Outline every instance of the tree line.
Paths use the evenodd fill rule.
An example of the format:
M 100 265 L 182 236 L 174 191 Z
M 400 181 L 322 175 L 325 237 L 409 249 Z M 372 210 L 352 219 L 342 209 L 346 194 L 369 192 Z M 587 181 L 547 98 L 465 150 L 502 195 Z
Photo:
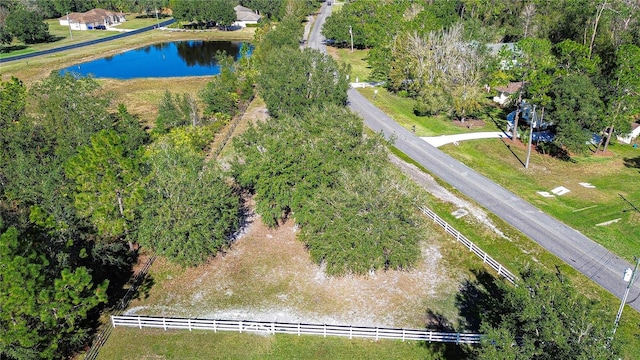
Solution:
M 586 153 L 594 133 L 602 135 L 595 151 L 605 151 L 613 134 L 627 134 L 640 112 L 640 82 L 637 75 L 640 71 L 640 9 L 636 1 L 612 0 L 514 1 L 484 2 L 459 0 L 443 2 L 378 2 L 356 1 L 348 2 L 341 11 L 327 20 L 323 34 L 338 46 L 349 46 L 352 34 L 355 47 L 369 49 L 367 60 L 372 69 L 372 80 L 385 81 L 389 90 L 415 100 L 414 111 L 417 115 L 446 115 L 463 121 L 469 117 L 483 117 L 491 106 L 486 89 L 518 82 L 524 86 L 520 98 L 537 106 L 538 114 L 555 125 L 554 146 L 576 153 Z M 511 42 L 516 45 L 493 53 L 483 44 Z M 524 133 L 516 117 L 513 132 L 513 139 Z
M 137 257 L 137 249 L 142 245 L 186 267 L 200 264 L 229 245 L 233 232 L 239 228 L 241 209 L 240 194 L 215 162 L 205 160 L 214 135 L 253 98 L 253 92 L 246 59 L 236 63 L 225 54 L 219 54 L 222 75 L 202 89 L 197 100 L 190 94 L 166 94 L 158 107 L 158 117 L 152 129 L 145 132 L 136 116 L 128 112 L 124 105 L 115 106 L 113 96 L 103 90 L 96 80 L 56 72 L 27 89 L 18 78 L 0 83 L 0 140 L 3 150 L 0 160 L 0 293 L 0 356 L 15 359 L 64 358 L 88 342 L 100 310 L 117 302 Z

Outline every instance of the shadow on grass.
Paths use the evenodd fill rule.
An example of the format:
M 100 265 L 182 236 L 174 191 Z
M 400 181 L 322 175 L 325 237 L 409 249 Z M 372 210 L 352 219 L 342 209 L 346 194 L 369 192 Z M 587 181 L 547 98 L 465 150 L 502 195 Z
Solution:
M 16 51 L 22 50 L 27 48 L 27 46 L 22 44 L 20 45 L 0 46 L 0 53 L 10 53 Z
M 632 168 L 640 169 L 640 156 L 633 158 L 624 158 L 624 163 L 625 167 Z
M 458 332 L 481 333 L 481 324 L 499 324 L 502 311 L 501 306 L 507 293 L 496 284 L 497 279 L 490 273 L 482 269 L 473 271 L 475 279 L 463 282 L 456 297 L 456 304 L 459 314 L 459 324 L 457 328 L 453 325 L 451 321 L 441 314 L 429 310 L 426 315 L 426 327 L 435 331 L 448 332 Z M 419 344 L 445 359 L 476 359 L 476 350 L 479 345 L 431 343 L 425 341 Z
M 520 163 L 524 168 L 525 165 L 524 163 L 513 150 L 511 147 L 511 144 L 507 143 L 507 141 L 505 141 L 505 137 L 501 136 L 500 137 L 501 142 L 507 147 L 507 148 L 512 154 Z M 508 141 L 511 142 L 511 140 Z

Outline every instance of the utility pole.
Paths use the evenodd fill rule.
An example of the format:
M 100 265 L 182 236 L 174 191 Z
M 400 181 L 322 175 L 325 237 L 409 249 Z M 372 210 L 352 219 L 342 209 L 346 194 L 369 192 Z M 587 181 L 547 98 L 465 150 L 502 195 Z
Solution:
M 633 285 L 640 262 L 640 258 L 635 256 L 635 261 L 636 261 L 634 269 L 632 271 L 630 268 L 626 269 L 624 276 L 624 280 L 629 282 L 628 284 L 617 314 L 615 319 L 614 326 L 612 334 L 610 341 L 612 340 L 616 332 L 622 313 L 624 307 L 630 290 Z
M 351 43 L 351 52 L 353 52 L 353 37 L 352 26 L 349 26 L 349 30 Z
M 69 19 L 69 14 L 67 11 L 67 21 L 69 28 L 70 39 L 72 40 L 73 39 L 72 35 L 71 26 Z
M 535 115 L 536 105 L 533 105 L 533 114 L 531 115 L 530 128 L 531 128 L 530 133 L 528 148 L 527 158 L 526 159 L 525 168 L 528 169 L 530 158 L 532 144 L 533 130 L 535 122 Z

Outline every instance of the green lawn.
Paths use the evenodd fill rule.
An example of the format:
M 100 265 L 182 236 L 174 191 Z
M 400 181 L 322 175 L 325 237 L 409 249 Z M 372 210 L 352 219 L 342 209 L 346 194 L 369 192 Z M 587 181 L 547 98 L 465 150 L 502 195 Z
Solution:
M 571 161 L 565 161 L 532 151 L 529 170 L 523 167 L 528 152 L 525 146 L 509 146 L 498 139 L 464 141 L 456 145 L 444 145 L 442 150 L 538 207 L 606 247 L 618 255 L 630 261 L 640 253 L 640 215 L 631 204 L 640 208 L 640 188 L 636 187 L 640 166 L 640 151 L 624 144 L 610 144 L 611 156 L 574 156 Z M 410 129 L 415 125 L 417 136 L 432 136 L 473 131 L 495 131 L 499 129 L 494 121 L 486 121 L 484 127 L 469 129 L 457 126 L 445 117 L 416 117 L 412 111 L 412 100 L 394 95 L 381 88 L 374 100 L 373 88 L 361 89 L 361 93 L 405 128 Z M 572 191 L 565 195 L 546 199 L 538 191 L 549 191 L 559 186 L 563 186 Z M 579 183 L 589 183 L 596 188 L 585 188 Z M 609 221 L 615 221 L 608 225 L 598 225 Z
M 152 329 L 116 328 L 98 356 L 98 360 L 155 359 L 314 359 L 421 359 L 425 360 L 441 358 L 426 344 L 419 342 L 409 342 L 382 340 L 376 341 L 361 339 L 350 339 L 330 337 L 324 338 L 320 336 L 270 335 L 243 334 L 231 332 L 190 331 L 168 331 Z

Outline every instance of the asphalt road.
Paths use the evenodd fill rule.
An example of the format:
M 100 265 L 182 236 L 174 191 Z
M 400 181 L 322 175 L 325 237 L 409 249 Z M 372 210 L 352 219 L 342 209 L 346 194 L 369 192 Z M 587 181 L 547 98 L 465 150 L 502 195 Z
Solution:
M 371 103 L 353 88 L 348 91 L 349 107 L 363 118 L 365 125 L 377 132 L 382 132 L 386 138 L 394 138 L 396 147 L 428 170 L 514 227 L 577 270 L 619 298 L 623 297 L 627 284 L 622 278 L 624 270 L 632 265 L 582 234 L 543 212 L 497 184 L 429 144 L 398 124 Z M 321 26 L 332 9 L 324 3 L 310 33 L 308 46 L 326 52 L 320 30 Z M 636 281 L 629 294 L 627 304 L 640 312 L 640 281 Z

